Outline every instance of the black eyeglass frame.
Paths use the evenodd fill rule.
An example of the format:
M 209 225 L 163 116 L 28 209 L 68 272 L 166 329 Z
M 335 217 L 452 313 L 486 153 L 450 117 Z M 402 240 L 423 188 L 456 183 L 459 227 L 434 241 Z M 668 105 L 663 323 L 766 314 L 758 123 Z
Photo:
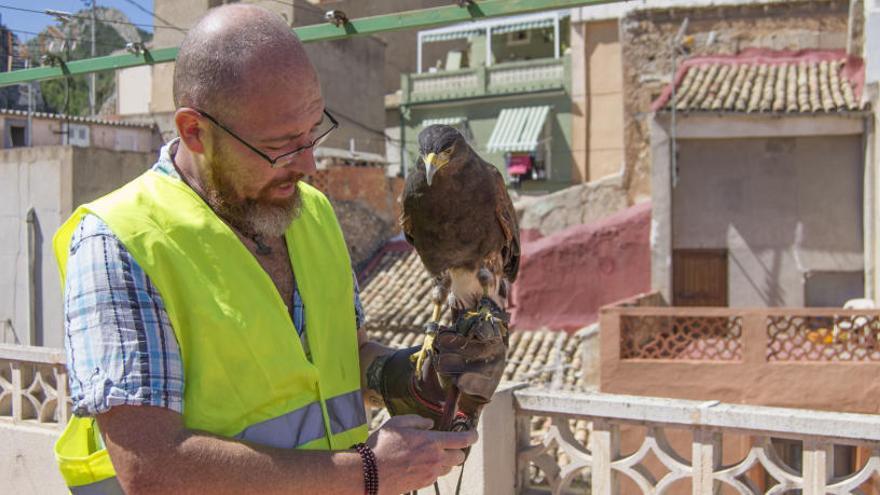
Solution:
M 192 108 L 198 113 L 220 128 L 269 163 L 271 169 L 279 168 L 290 163 L 291 159 L 302 152 L 315 147 L 322 143 L 332 131 L 336 130 L 339 126 L 339 122 L 324 108 L 323 114 L 328 117 L 332 125 L 328 130 L 317 137 L 309 144 L 300 147 L 296 149 L 278 156 L 274 159 L 256 147 L 249 143 L 205 111 L 196 108 Z M 287 159 L 286 163 L 278 164 L 282 159 Z

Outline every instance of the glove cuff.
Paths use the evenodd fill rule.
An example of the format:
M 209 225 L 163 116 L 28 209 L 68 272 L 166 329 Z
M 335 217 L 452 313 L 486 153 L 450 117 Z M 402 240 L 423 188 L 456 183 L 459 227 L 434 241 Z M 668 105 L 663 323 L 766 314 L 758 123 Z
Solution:
M 434 372 L 424 373 L 417 373 L 414 362 L 414 355 L 421 349 L 420 345 L 398 350 L 386 357 L 381 374 L 381 384 L 380 391 L 386 407 L 391 415 L 415 414 L 432 419 L 437 423 L 442 415 L 444 395 Z

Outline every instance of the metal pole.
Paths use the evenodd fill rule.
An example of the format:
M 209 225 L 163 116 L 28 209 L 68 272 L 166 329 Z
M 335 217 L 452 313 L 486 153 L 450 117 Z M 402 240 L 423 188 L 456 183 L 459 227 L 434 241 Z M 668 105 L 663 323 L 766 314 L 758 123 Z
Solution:
M 487 67 L 491 66 L 492 62 L 492 30 L 490 25 L 486 29 L 486 57 L 485 66 Z
M 670 136 L 671 144 L 670 148 L 671 154 L 670 160 L 671 168 L 672 187 L 673 189 L 677 186 L 679 179 L 677 157 L 677 141 L 676 124 L 677 102 L 677 86 L 676 82 L 677 64 L 677 59 L 679 52 L 680 45 L 689 25 L 689 17 L 685 17 L 676 35 L 672 41 L 672 56 L 671 107 L 671 123 Z
M 33 97 L 34 87 L 34 82 L 28 82 L 28 109 L 27 118 L 26 141 L 27 148 L 33 146 L 32 137 L 33 116 L 34 108 L 34 101 Z M 29 68 L 30 61 L 27 57 L 25 60 L 25 68 Z
M 36 279 L 37 275 L 36 266 L 36 216 L 34 207 L 30 207 L 26 214 L 26 224 L 27 234 L 26 238 L 27 246 L 27 256 L 28 272 L 27 276 L 28 284 L 28 345 L 34 346 L 38 345 L 37 338 L 37 312 L 36 289 Z
M 91 56 L 93 59 L 96 55 L 96 43 L 95 39 L 96 21 L 96 0 L 91 0 Z M 96 96 L 96 73 L 92 72 L 90 75 L 90 81 L 89 104 L 90 115 L 95 116 Z
M 556 11 L 554 21 L 554 58 L 559 59 L 561 50 L 560 45 L 560 20 L 559 13 Z
M 417 49 L 417 73 L 422 74 L 422 51 L 423 37 L 420 31 L 417 36 L 418 40 Z
M 449 24 L 549 10 L 615 3 L 620 3 L 626 0 L 486 0 L 472 4 L 467 10 L 455 4 L 446 6 L 380 15 L 352 20 L 344 25 L 336 26 L 327 22 L 293 29 L 303 42 L 329 41 L 410 29 L 422 29 Z M 0 73 L 0 86 L 35 80 L 43 80 L 102 71 L 170 62 L 174 61 L 179 51 L 176 47 L 151 49 L 137 54 L 112 55 L 70 62 L 64 67 L 44 67 Z

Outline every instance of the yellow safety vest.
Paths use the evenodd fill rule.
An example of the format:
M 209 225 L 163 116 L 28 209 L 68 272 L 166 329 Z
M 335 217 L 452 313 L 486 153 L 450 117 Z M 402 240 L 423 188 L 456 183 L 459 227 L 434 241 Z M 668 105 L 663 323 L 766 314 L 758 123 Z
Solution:
M 91 212 L 102 219 L 146 272 L 161 295 L 180 347 L 185 379 L 183 417 L 187 428 L 282 448 L 330 450 L 346 449 L 368 436 L 360 385 L 360 372 L 349 255 L 332 207 L 322 193 L 300 182 L 301 213 L 284 234 L 306 313 L 311 362 L 306 356 L 285 304 L 269 276 L 226 224 L 182 181 L 151 171 L 104 197 L 77 209 L 54 236 L 54 247 L 63 285 L 72 234 L 84 215 Z M 56 456 L 65 479 L 73 494 L 122 493 L 93 418 L 73 418 L 56 444 Z

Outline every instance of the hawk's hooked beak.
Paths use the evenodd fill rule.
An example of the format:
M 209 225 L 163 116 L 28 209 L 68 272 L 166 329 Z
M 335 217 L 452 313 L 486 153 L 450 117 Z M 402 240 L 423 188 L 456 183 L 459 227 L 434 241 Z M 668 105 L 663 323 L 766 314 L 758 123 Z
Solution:
M 435 164 L 436 160 L 436 153 L 430 153 L 422 159 L 425 163 L 426 175 L 426 180 L 429 187 L 432 183 L 432 179 L 437 170 L 437 168 Z
M 442 157 L 438 157 L 437 154 L 432 152 L 422 158 L 425 164 L 426 176 L 427 185 L 431 186 L 433 177 L 439 169 L 443 167 L 448 161 L 448 157 L 445 161 Z

